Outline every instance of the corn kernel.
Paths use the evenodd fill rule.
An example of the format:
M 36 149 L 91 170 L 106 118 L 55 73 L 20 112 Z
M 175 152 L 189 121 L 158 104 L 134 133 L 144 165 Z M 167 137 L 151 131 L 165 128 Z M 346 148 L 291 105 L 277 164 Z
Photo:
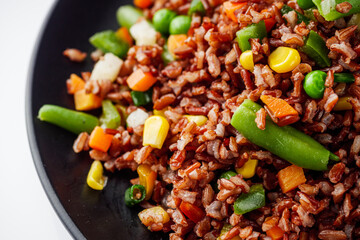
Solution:
M 139 176 L 140 185 L 142 185 L 144 186 L 146 191 L 146 195 L 145 200 L 149 200 L 152 194 L 154 188 L 156 177 L 157 179 L 157 173 L 154 171 L 152 171 L 150 165 L 144 164 L 138 165 L 137 172 Z
M 103 167 L 100 161 L 97 160 L 92 163 L 92 164 L 87 177 L 87 183 L 90 188 L 97 190 L 102 190 L 105 186 L 107 181 L 107 177 L 104 177 L 103 174 Z
M 348 99 L 351 97 L 340 97 L 337 102 L 333 109 L 335 111 L 339 111 L 350 110 L 352 109 L 352 105 L 348 102 Z
M 240 63 L 244 69 L 246 69 L 252 72 L 254 69 L 254 67 L 253 54 L 251 50 L 248 50 L 244 52 L 240 55 L 239 61 L 240 59 Z
M 183 116 L 187 118 L 189 122 L 192 121 L 196 123 L 198 125 L 196 126 L 201 126 L 205 124 L 207 122 L 208 118 L 206 116 L 200 115 L 185 115 Z
M 150 145 L 151 147 L 161 149 L 164 142 L 168 133 L 169 128 L 169 124 L 167 120 L 164 117 L 160 116 L 155 116 L 155 115 L 146 119 L 144 126 L 143 139 L 143 145 L 145 146 Z
M 249 159 L 241 168 L 237 168 L 235 169 L 237 173 L 242 175 L 244 179 L 245 178 L 251 178 L 255 175 L 255 171 L 258 163 L 258 160 L 254 159 Z
M 148 227 L 149 226 L 150 226 L 154 223 L 160 223 L 164 224 L 170 221 L 170 218 L 168 213 L 160 206 L 156 206 L 156 207 L 149 208 L 142 211 L 138 214 L 139 218 L 144 225 Z
M 298 51 L 292 48 L 286 47 L 278 47 L 276 50 L 271 53 L 268 59 L 268 63 L 271 69 L 278 73 L 284 73 L 292 71 L 295 67 L 299 65 L 301 61 L 300 55 Z
M 165 118 L 166 118 L 165 113 L 166 110 L 167 112 L 168 108 L 167 106 L 166 108 L 159 110 L 154 109 L 153 112 L 154 115 L 161 116 Z

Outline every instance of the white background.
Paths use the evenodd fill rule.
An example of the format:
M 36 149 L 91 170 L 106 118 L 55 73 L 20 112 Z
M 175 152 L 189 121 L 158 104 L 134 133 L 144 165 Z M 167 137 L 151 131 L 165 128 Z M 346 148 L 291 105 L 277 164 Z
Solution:
M 43 22 L 55 0 L 0 0 L 0 121 L 0 228 L 0 239 L 44 239 L 65 240 L 72 239 L 53 209 L 41 185 L 32 160 L 27 139 L 25 123 L 25 88 L 30 59 L 32 54 L 35 42 Z

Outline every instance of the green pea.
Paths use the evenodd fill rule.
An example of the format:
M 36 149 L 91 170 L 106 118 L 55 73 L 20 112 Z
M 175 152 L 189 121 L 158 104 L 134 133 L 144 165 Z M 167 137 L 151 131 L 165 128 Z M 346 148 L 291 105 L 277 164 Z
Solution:
M 201 1 L 202 0 L 192 0 L 188 13 L 189 16 L 190 14 L 190 16 L 194 13 L 199 13 L 197 14 L 204 15 L 206 13 L 205 9 Z
M 306 76 L 303 85 L 305 92 L 311 97 L 315 99 L 319 99 L 323 97 L 324 92 L 325 88 L 325 80 L 327 75 L 325 72 L 318 70 L 310 72 Z
M 163 34 L 168 34 L 169 32 L 169 28 L 171 20 L 176 17 L 177 14 L 175 12 L 168 9 L 160 9 L 154 14 L 153 19 L 153 24 L 155 29 L 159 32 Z
M 183 15 L 182 15 L 175 17 L 170 23 L 170 34 L 174 35 L 179 34 L 187 34 L 191 24 L 191 17 Z

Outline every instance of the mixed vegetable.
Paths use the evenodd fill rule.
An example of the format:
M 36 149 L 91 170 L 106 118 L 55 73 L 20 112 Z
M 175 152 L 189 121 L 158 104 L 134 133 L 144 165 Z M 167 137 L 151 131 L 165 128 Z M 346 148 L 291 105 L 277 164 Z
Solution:
M 165 113 L 171 106 L 161 110 L 153 108 L 152 93 L 161 79 L 156 72 L 143 68 L 136 68 L 124 81 L 125 87 L 131 90 L 130 96 L 133 103 L 137 108 L 130 112 L 120 103 L 115 103 L 87 90 L 85 80 L 73 73 L 67 82 L 68 93 L 73 95 L 76 111 L 53 105 L 45 105 L 40 108 L 38 116 L 40 120 L 54 124 L 76 134 L 86 132 L 90 134 L 88 144 L 90 148 L 106 153 L 110 148 L 114 139 L 113 130 L 122 127 L 134 130 L 140 126 L 143 127 L 142 145 L 160 150 L 170 147 L 164 143 L 169 136 L 170 125 Z M 289 192 L 307 181 L 303 170 L 327 171 L 329 160 L 338 161 L 339 157 L 331 152 L 311 137 L 291 126 L 300 119 L 298 110 L 282 98 L 269 94 L 262 94 L 258 103 L 246 98 L 231 116 L 231 125 L 250 142 L 293 164 L 277 172 L 277 179 L 283 193 Z M 168 9 L 160 9 L 155 12 L 151 20 L 145 18 L 141 10 L 150 6 L 152 1 L 134 0 L 136 8 L 128 5 L 120 7 L 117 12 L 117 19 L 121 27 L 117 31 L 107 30 L 94 34 L 89 40 L 91 44 L 105 54 L 95 65 L 88 81 L 101 81 L 105 79 L 115 83 L 124 64 L 123 60 L 134 43 L 138 46 L 157 45 L 159 33 L 166 42 L 162 49 L 162 64 L 166 65 L 180 58 L 179 49 L 186 47 L 192 40 L 187 36 L 192 24 L 193 16 L 205 16 L 206 10 L 201 0 L 192 0 L 187 15 L 178 15 L 176 11 Z M 315 70 L 305 74 L 301 87 L 311 99 L 322 99 L 327 87 L 325 83 L 328 75 L 324 68 L 330 67 L 332 63 L 329 57 L 329 50 L 322 36 L 312 30 L 303 40 L 303 46 L 296 49 L 282 46 L 272 49 L 268 56 L 267 63 L 273 73 L 285 74 L 297 70 L 304 55 L 314 61 Z M 254 51 L 251 44 L 252 38 L 261 44 L 262 40 L 271 36 L 270 32 L 277 23 L 273 15 L 256 23 L 250 24 L 237 31 L 235 39 L 240 54 L 237 59 L 243 70 L 255 72 Z M 347 0 L 353 7 L 347 12 L 337 12 L 336 7 L 343 0 L 297 0 L 298 6 L 304 10 L 304 14 L 285 4 L 279 9 L 282 15 L 295 11 L 298 23 L 310 24 L 311 21 L 317 21 L 313 14 L 313 10 L 317 10 L 325 20 L 331 21 L 360 12 L 360 0 Z M 137 168 L 138 182 L 127 189 L 124 196 L 126 205 L 130 207 L 151 199 L 158 176 L 156 170 L 147 164 L 139 164 Z M 235 214 L 242 215 L 265 206 L 266 194 L 262 184 L 253 184 L 249 191 L 241 193 L 232 204 Z M 247 179 L 254 178 L 259 161 L 249 157 L 244 163 L 233 170 L 223 172 L 218 179 L 231 179 L 237 176 Z M 145 226 L 149 226 L 160 221 L 164 224 L 170 221 L 169 213 L 160 205 L 139 212 L 139 217 Z M 88 173 L 87 184 L 92 189 L 101 190 L 105 187 L 107 179 L 103 174 L 103 164 L 99 161 L 94 161 Z M 181 212 L 195 223 L 201 221 L 206 214 L 204 210 L 193 203 L 182 201 L 177 204 Z M 222 5 L 223 10 L 230 21 L 238 22 L 237 12 L 247 6 L 247 2 L 225 1 Z M 185 114 L 180 117 L 196 124 L 197 131 L 202 131 L 202 127 L 209 122 L 208 116 L 199 114 L 191 115 Z M 335 83 L 348 84 L 354 83 L 356 77 L 351 73 L 336 73 L 332 75 Z M 352 109 L 348 95 L 339 98 L 333 110 L 340 111 Z M 273 239 L 278 239 L 285 232 L 275 225 L 265 233 Z M 256 120 L 260 111 L 265 109 L 267 113 L 264 130 L 258 127 Z M 102 112 L 99 118 L 83 112 L 100 108 Z M 231 229 L 226 223 L 221 231 L 220 237 Z M 352 21 L 360 26 L 359 18 Z M 202 165 L 198 163 L 193 168 L 198 168 Z M 264 8 L 263 13 L 270 11 Z

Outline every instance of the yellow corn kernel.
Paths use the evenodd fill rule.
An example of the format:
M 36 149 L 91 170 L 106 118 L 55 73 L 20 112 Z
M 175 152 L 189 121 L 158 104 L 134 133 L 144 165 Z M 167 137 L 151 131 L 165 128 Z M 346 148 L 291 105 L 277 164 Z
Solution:
M 169 128 L 169 124 L 167 120 L 163 117 L 154 115 L 146 119 L 144 126 L 143 139 L 143 146 L 145 146 L 150 145 L 151 147 L 161 149 L 164 142 L 168 133 Z
M 205 124 L 207 122 L 208 118 L 206 116 L 200 115 L 185 115 L 183 116 L 187 118 L 189 122 L 192 121 L 196 123 L 198 125 L 196 126 L 201 126 Z
M 100 161 L 97 160 L 92 163 L 92 164 L 87 177 L 87 183 L 90 188 L 97 190 L 102 190 L 105 186 L 107 181 L 107 177 L 104 177 L 103 174 L 103 167 Z
M 166 118 L 165 113 L 166 110 L 167 112 L 168 108 L 167 106 L 166 108 L 159 110 L 154 109 L 153 112 L 154 115 L 161 116 L 165 118 Z
M 85 89 L 83 89 L 76 92 L 75 91 L 74 97 L 75 109 L 79 111 L 85 111 L 95 109 L 101 107 L 102 99 L 94 94 L 90 93 L 88 95 L 85 91 Z
M 240 63 L 244 69 L 246 69 L 252 72 L 254 69 L 254 67 L 253 54 L 251 50 L 248 50 L 244 52 L 240 55 L 239 61 L 240 59 Z
M 271 69 L 278 73 L 284 73 L 292 71 L 295 67 L 299 65 L 301 61 L 300 55 L 298 51 L 292 48 L 286 47 L 279 47 L 274 51 L 272 52 L 268 58 L 268 63 Z
M 352 105 L 348 102 L 348 99 L 351 98 L 347 96 L 345 97 L 341 97 L 339 98 L 337 103 L 336 104 L 333 109 L 335 111 L 339 111 L 350 110 L 352 109 Z
M 146 191 L 146 195 L 145 200 L 149 200 L 152 194 L 154 188 L 156 177 L 157 179 L 157 173 L 154 171 L 152 171 L 150 166 L 146 164 L 142 164 L 138 166 L 137 171 L 137 172 L 139 176 L 140 185 L 142 185 L 144 186 Z
M 227 223 L 226 222 L 221 230 L 220 235 L 217 239 L 217 240 L 221 240 L 222 238 L 233 226 Z M 242 239 L 238 236 L 240 235 L 236 235 L 236 236 L 230 239 L 231 240 L 240 240 Z
M 237 168 L 235 169 L 237 173 L 242 175 L 244 179 L 245 178 L 252 178 L 255 174 L 256 169 L 258 162 L 258 160 L 254 159 L 248 159 L 248 160 L 241 168 Z
M 144 225 L 148 227 L 149 226 L 150 226 L 154 223 L 160 223 L 164 224 L 170 221 L 170 218 L 168 213 L 160 206 L 156 206 L 156 207 L 149 208 L 142 211 L 138 214 L 139 218 Z

